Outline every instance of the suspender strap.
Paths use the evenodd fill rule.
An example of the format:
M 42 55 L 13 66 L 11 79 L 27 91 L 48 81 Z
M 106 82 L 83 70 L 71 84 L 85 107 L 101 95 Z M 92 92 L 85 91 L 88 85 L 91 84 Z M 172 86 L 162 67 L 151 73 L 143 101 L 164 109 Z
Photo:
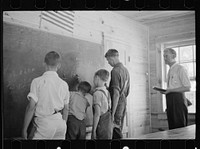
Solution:
M 105 91 L 101 89 L 97 89 L 96 91 L 100 91 L 106 96 L 108 103 L 108 109 L 109 111 L 111 107 L 109 105 L 110 101 L 109 103 L 110 95 L 108 91 L 108 97 L 105 92 Z
M 128 82 L 128 80 L 126 80 L 120 94 L 121 97 L 122 95 L 122 93 L 123 95 Z

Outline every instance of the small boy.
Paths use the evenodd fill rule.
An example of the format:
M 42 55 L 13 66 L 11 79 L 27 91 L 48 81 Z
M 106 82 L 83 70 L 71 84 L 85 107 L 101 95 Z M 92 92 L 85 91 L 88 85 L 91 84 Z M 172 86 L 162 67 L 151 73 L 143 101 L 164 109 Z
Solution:
M 94 113 L 93 118 L 93 122 L 92 139 L 112 139 L 112 121 L 110 109 L 111 109 L 111 100 L 110 95 L 108 91 L 105 86 L 105 84 L 108 80 L 109 76 L 109 72 L 108 71 L 104 69 L 101 69 L 95 73 L 93 82 L 96 89 L 95 90 L 93 94 L 93 107 Z
M 68 128 L 67 129 L 67 139 L 72 140 L 81 139 L 85 139 L 86 135 L 86 126 L 85 122 L 86 114 L 87 107 L 89 106 L 89 102 L 88 101 L 85 97 L 86 94 L 90 92 L 91 88 L 91 86 L 88 82 L 84 81 L 78 85 L 78 91 L 76 92 L 72 92 L 70 93 L 69 110 L 69 114 L 67 124 Z
M 69 92 L 68 84 L 64 81 L 58 76 L 57 71 L 61 67 L 60 60 L 60 56 L 56 51 L 52 51 L 47 53 L 44 60 L 45 64 L 46 71 L 43 75 L 39 77 L 34 79 L 31 84 L 30 91 L 27 97 L 29 101 L 29 103 L 26 109 L 23 128 L 22 133 L 23 138 L 27 140 L 27 130 L 30 123 L 33 117 L 33 123 L 36 129 L 33 133 L 33 139 L 57 139 L 61 140 L 61 139 L 65 140 L 66 128 L 66 123 L 68 115 Z M 60 113 L 61 109 L 63 114 Z

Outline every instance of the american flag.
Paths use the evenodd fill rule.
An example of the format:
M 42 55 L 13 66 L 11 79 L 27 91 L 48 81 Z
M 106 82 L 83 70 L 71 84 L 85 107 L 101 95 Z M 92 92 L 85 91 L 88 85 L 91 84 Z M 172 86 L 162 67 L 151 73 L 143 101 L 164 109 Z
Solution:
M 41 21 L 44 20 L 52 24 L 69 32 L 73 33 L 73 29 L 74 21 L 75 12 L 73 11 L 42 11 L 41 17 Z

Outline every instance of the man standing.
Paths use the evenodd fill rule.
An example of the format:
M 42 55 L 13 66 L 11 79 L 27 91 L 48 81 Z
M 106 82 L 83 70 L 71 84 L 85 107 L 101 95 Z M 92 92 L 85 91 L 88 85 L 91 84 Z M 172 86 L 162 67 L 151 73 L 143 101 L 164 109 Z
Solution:
M 130 78 L 128 70 L 127 70 L 119 60 L 119 54 L 117 50 L 115 49 L 109 49 L 105 55 L 106 58 L 108 62 L 113 68 L 111 72 L 111 78 L 109 86 L 109 90 L 111 95 L 112 105 L 111 112 L 112 110 L 112 119 L 114 124 L 113 133 L 113 139 L 120 139 L 124 136 L 122 136 L 122 131 L 124 118 L 126 111 L 127 97 L 129 93 L 130 85 Z
M 173 129 L 187 126 L 187 119 L 188 113 L 187 104 L 187 100 L 185 97 L 185 92 L 190 91 L 191 86 L 190 81 L 185 68 L 181 65 L 177 63 L 176 62 L 175 57 L 176 59 L 176 52 L 175 50 L 171 48 L 168 48 L 164 50 L 164 59 L 166 64 L 169 65 L 170 68 L 168 74 L 167 84 L 167 88 L 166 92 L 162 92 L 160 93 L 166 94 L 167 109 L 167 113 L 168 123 L 169 129 Z

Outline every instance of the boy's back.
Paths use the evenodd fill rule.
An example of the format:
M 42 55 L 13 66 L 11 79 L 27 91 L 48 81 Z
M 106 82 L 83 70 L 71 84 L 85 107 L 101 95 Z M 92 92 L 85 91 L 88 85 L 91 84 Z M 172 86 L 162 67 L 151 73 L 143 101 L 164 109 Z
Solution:
M 36 116 L 40 117 L 47 116 L 51 115 L 57 111 L 59 111 L 63 109 L 65 103 L 66 104 L 68 101 L 69 94 L 68 90 L 68 86 L 67 83 L 60 78 L 59 77 L 57 73 L 52 71 L 48 71 L 43 74 L 43 75 L 39 77 L 34 79 L 31 85 L 31 91 L 28 95 L 28 97 L 32 97 L 37 103 L 37 105 L 35 115 Z
M 46 72 L 40 77 L 34 79 L 31 84 L 30 91 L 27 97 L 28 97 L 29 103 L 26 109 L 22 134 L 25 139 L 27 139 L 27 131 L 28 127 L 31 121 L 33 117 L 33 123 L 37 130 L 33 134 L 33 139 L 65 139 L 66 129 L 66 122 L 68 113 L 69 93 L 68 86 L 66 82 L 65 82 L 58 76 L 57 71 L 61 65 L 60 60 L 60 56 L 56 51 L 52 51 L 47 53 L 44 59 Z M 61 111 L 62 109 L 62 115 Z
M 67 123 L 68 127 L 67 132 L 67 139 L 73 140 L 76 139 L 85 139 L 86 133 L 86 125 L 85 121 L 86 115 L 86 111 L 88 107 L 90 105 L 88 101 L 85 97 L 86 94 L 90 91 L 91 87 L 91 86 L 88 82 L 84 81 L 78 85 L 78 91 L 76 92 L 70 92 L 69 110 L 69 115 Z
M 86 115 L 86 108 L 90 105 L 86 98 L 78 92 L 70 92 L 69 108 L 69 115 L 74 115 L 77 119 L 81 120 L 85 119 Z

